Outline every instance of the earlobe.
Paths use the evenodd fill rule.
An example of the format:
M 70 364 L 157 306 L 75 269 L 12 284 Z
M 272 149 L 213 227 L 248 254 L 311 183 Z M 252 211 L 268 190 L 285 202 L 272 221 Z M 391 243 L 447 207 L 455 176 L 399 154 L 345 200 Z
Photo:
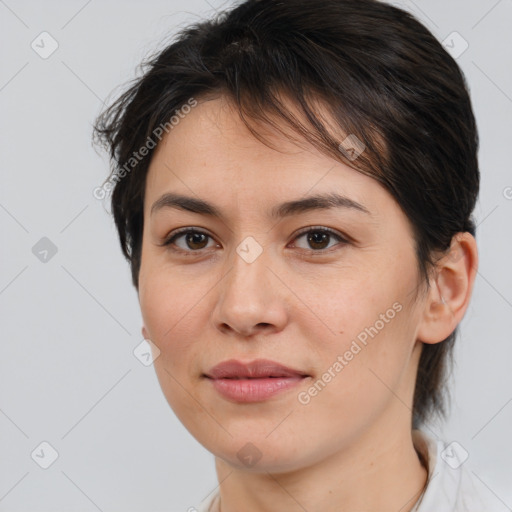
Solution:
M 437 262 L 435 275 L 432 279 L 430 289 L 425 304 L 422 318 L 417 335 L 418 340 L 430 344 L 441 342 L 453 332 L 464 316 L 470 301 L 477 270 L 478 260 L 478 253 L 475 239 L 469 232 L 456 234 L 452 239 L 450 250 Z

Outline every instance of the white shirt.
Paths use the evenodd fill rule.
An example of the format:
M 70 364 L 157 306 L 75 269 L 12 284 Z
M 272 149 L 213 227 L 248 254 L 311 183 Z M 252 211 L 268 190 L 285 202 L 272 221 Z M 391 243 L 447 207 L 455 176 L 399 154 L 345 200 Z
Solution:
M 428 483 L 424 493 L 419 499 L 411 512 L 511 512 L 491 490 L 473 476 L 466 460 L 467 454 L 461 446 L 456 443 L 447 444 L 441 440 L 434 439 L 421 430 L 413 430 L 413 443 L 416 449 L 421 452 L 428 461 L 429 469 Z M 219 491 L 203 500 L 197 509 L 198 512 L 219 512 Z

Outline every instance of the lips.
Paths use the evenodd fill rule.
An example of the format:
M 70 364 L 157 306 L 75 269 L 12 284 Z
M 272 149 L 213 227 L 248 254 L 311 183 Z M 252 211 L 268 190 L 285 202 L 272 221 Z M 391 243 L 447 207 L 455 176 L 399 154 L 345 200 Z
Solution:
M 285 366 L 270 360 L 261 359 L 246 363 L 235 360 L 229 360 L 216 365 L 205 375 L 207 381 L 212 383 L 214 389 L 224 398 L 232 402 L 241 403 L 252 403 L 263 402 L 294 388 L 300 385 L 310 376 L 299 370 Z
M 263 402 L 286 392 L 301 385 L 309 376 L 302 371 L 265 359 L 260 359 L 247 363 L 243 363 L 234 359 L 230 359 L 211 368 L 209 372 L 203 375 L 206 379 L 223 398 L 231 402 L 240 403 L 248 403 Z
M 205 376 L 212 379 L 253 379 L 276 378 L 288 378 L 307 377 L 308 375 L 303 371 L 288 367 L 267 359 L 260 359 L 247 363 L 243 363 L 233 359 L 221 363 L 211 368 Z

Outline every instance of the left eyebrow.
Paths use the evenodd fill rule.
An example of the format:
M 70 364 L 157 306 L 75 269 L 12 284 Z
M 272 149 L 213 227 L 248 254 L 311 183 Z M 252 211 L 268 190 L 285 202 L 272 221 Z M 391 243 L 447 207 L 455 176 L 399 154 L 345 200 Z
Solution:
M 313 210 L 325 210 L 337 208 L 351 209 L 371 215 L 371 212 L 363 205 L 345 196 L 334 193 L 328 194 L 320 194 L 311 196 L 301 199 L 289 201 L 281 204 L 273 208 L 271 212 L 271 217 L 276 219 L 307 212 Z
M 345 196 L 334 193 L 327 194 L 319 194 L 300 199 L 284 202 L 274 207 L 270 212 L 270 218 L 278 219 L 315 210 L 325 210 L 337 208 L 351 209 L 371 215 L 371 212 L 363 205 Z M 166 193 L 159 198 L 151 207 L 151 215 L 164 208 L 174 208 L 199 214 L 221 218 L 225 217 L 219 208 L 212 204 L 200 199 L 173 193 Z

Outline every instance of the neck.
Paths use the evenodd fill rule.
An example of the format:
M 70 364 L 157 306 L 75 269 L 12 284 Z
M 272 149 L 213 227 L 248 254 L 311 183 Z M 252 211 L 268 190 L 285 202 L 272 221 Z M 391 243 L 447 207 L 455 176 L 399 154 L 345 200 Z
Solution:
M 277 510 L 322 510 L 326 512 L 352 512 L 356 510 L 379 512 L 383 510 L 412 511 L 423 491 L 427 480 L 427 470 L 422 465 L 413 444 L 410 421 L 404 421 L 404 411 L 397 425 L 396 409 L 390 417 L 394 417 L 394 421 L 385 426 L 382 422 L 358 436 L 357 441 L 341 448 L 315 464 L 285 473 L 274 473 L 264 470 L 258 473 L 238 469 L 216 457 L 216 467 L 220 488 L 220 512 L 235 512 L 243 508 L 244 512 L 271 512 Z

